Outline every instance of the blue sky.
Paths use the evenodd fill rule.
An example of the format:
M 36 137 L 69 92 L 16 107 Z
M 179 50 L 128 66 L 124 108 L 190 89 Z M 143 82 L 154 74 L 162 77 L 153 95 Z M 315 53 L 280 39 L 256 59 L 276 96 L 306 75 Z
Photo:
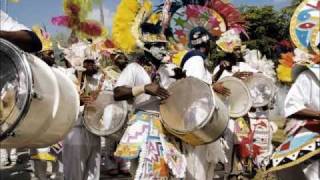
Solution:
M 25 24 L 26 26 L 31 27 L 35 24 L 44 24 L 47 28 L 50 33 L 54 34 L 61 31 L 67 31 L 64 28 L 51 25 L 50 20 L 53 16 L 61 15 L 63 14 L 62 9 L 62 0 L 20 0 L 19 4 L 9 3 L 8 6 L 8 14 L 12 17 L 16 19 L 21 23 Z M 291 0 L 231 0 L 231 2 L 234 2 L 236 6 L 245 5 L 257 5 L 261 6 L 266 5 L 273 5 L 278 8 L 284 7 L 289 4 Z M 105 24 L 109 27 L 111 27 L 112 21 L 112 17 L 117 5 L 121 0 L 103 0 L 104 2 L 105 19 L 106 23 Z M 91 15 L 93 17 L 99 17 L 99 12 L 96 8 Z M 1 2 L 1 9 L 5 8 L 4 7 L 4 0 L 0 0 Z M 159 4 L 160 0 L 153 0 L 155 4 Z

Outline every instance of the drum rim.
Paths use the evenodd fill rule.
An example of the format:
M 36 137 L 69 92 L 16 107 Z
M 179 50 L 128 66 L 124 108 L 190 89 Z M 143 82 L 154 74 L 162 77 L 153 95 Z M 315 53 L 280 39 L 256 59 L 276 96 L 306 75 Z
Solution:
M 212 116 L 216 109 L 216 101 L 214 97 L 214 92 L 210 85 L 207 84 L 201 80 L 197 78 L 193 77 L 187 77 L 182 79 L 181 79 L 171 84 L 169 88 L 168 89 L 169 91 L 172 86 L 173 85 L 187 79 L 195 80 L 199 81 L 204 84 L 208 86 L 212 95 L 213 105 L 214 105 L 210 112 L 205 120 L 196 127 L 192 128 L 194 129 L 184 130 L 178 130 L 171 128 L 170 127 L 165 121 L 163 118 L 163 116 L 161 114 L 162 111 L 161 110 L 163 106 L 161 104 L 160 107 L 160 113 L 161 117 L 160 119 L 163 124 L 165 124 L 166 127 L 172 129 L 170 130 L 174 130 L 176 132 L 183 133 L 185 134 L 194 131 L 199 130 L 205 126 L 207 122 L 211 120 L 212 119 L 207 117 L 212 117 Z
M 223 78 L 218 81 L 218 82 L 222 82 L 222 83 L 229 80 L 236 81 L 240 83 L 244 88 L 245 89 L 246 89 L 247 94 L 249 98 L 249 102 L 248 106 L 243 113 L 231 113 L 229 110 L 229 116 L 232 118 L 237 118 L 242 117 L 248 113 L 252 107 L 253 106 L 253 102 L 250 91 L 247 84 L 243 81 L 235 77 L 231 76 L 227 76 Z
M 119 127 L 114 128 L 114 130 L 106 132 L 107 131 L 102 131 L 92 127 L 87 123 L 86 116 L 87 112 L 86 108 L 84 108 L 83 119 L 83 123 L 86 128 L 92 133 L 99 136 L 109 136 L 117 132 L 122 128 L 125 123 L 128 116 L 128 106 L 126 102 L 127 101 L 116 101 L 116 103 L 122 104 L 123 108 L 126 109 L 127 114 L 121 119 L 122 125 L 119 125 Z M 110 103 L 109 105 L 111 105 Z
M 19 114 L 16 119 L 17 120 L 13 120 L 13 122 L 10 127 L 7 128 L 4 132 L 0 133 L 0 142 L 8 137 L 12 135 L 12 133 L 20 123 L 26 115 L 31 104 L 32 98 L 32 92 L 31 94 L 32 88 L 32 83 L 33 81 L 31 68 L 26 58 L 28 54 L 25 53 L 25 52 L 18 48 L 10 42 L 4 39 L 0 38 L 0 45 L 1 47 L 5 47 L 11 54 L 19 58 L 22 65 L 21 66 L 25 69 L 23 69 L 26 73 L 26 79 L 27 83 L 26 84 L 27 90 L 26 99 L 24 103 L 24 105 L 22 109 L 18 114 Z M 15 60 L 14 63 L 16 64 Z
M 265 82 L 269 85 L 273 87 L 271 88 L 272 92 L 269 99 L 267 99 L 269 100 L 263 103 L 256 103 L 252 102 L 252 107 L 257 108 L 265 106 L 269 104 L 272 100 L 275 94 L 275 85 L 273 83 L 272 79 L 266 76 L 261 73 L 256 73 L 254 74 L 246 81 L 247 86 L 250 87 L 249 85 L 253 78 L 254 80 L 254 78 L 261 79 L 267 79 L 270 81 L 263 81 Z M 251 93 L 250 94 L 251 96 Z

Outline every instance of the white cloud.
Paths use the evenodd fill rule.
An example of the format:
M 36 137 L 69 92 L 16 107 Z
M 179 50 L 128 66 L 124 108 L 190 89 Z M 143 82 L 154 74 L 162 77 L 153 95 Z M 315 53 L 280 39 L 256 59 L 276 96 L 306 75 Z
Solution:
M 112 26 L 113 16 L 115 12 L 112 11 L 104 6 L 103 5 L 104 20 L 104 24 L 107 28 L 111 28 Z M 89 18 L 92 19 L 94 19 L 100 21 L 101 19 L 101 12 L 99 7 L 95 7 L 91 13 L 89 14 Z

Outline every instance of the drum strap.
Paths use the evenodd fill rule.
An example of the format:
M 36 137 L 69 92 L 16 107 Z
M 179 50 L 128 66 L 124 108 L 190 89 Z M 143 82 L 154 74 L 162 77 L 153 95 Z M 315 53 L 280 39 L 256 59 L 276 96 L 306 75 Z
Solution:
M 186 62 L 192 57 L 196 56 L 200 56 L 204 59 L 206 59 L 205 53 L 204 55 L 202 52 L 201 52 L 197 50 L 192 50 L 190 51 L 186 54 L 185 55 L 182 59 L 180 66 L 182 68 L 183 68 Z

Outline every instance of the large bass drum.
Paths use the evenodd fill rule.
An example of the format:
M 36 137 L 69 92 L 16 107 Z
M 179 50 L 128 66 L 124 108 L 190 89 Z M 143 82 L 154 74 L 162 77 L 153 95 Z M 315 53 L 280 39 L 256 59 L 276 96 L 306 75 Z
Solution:
M 229 76 L 227 76 L 218 81 L 223 84 L 224 87 L 228 88 L 231 92 L 230 96 L 224 97 L 225 96 L 220 96 L 222 100 L 226 103 L 229 108 L 229 113 L 230 117 L 235 118 L 241 117 L 247 114 L 251 108 L 252 106 L 252 101 L 251 97 L 250 92 L 246 84 L 241 80 L 235 77 Z
M 114 101 L 113 95 L 113 91 L 102 91 L 98 96 L 96 101 L 91 104 L 86 106 L 84 112 L 84 124 L 89 131 L 99 136 L 107 136 L 116 140 L 120 140 L 123 133 L 125 123 L 127 119 L 128 109 L 126 101 Z
M 228 123 L 229 118 L 228 111 L 226 107 L 219 97 L 215 95 L 210 86 L 198 79 L 190 77 L 174 82 L 168 89 L 171 95 L 160 107 L 160 111 L 162 119 L 162 123 L 169 132 L 186 142 L 192 145 L 200 145 L 209 143 L 214 141 L 222 135 Z
M 23 52 L 7 41 L 0 39 L 0 101 L 0 144 L 1 148 L 16 148 L 25 147 L 29 148 L 44 147 L 54 144 L 63 138 L 71 128 L 78 114 L 79 108 L 79 97 L 73 82 L 67 78 L 59 70 L 50 68 L 40 59 L 32 55 Z

